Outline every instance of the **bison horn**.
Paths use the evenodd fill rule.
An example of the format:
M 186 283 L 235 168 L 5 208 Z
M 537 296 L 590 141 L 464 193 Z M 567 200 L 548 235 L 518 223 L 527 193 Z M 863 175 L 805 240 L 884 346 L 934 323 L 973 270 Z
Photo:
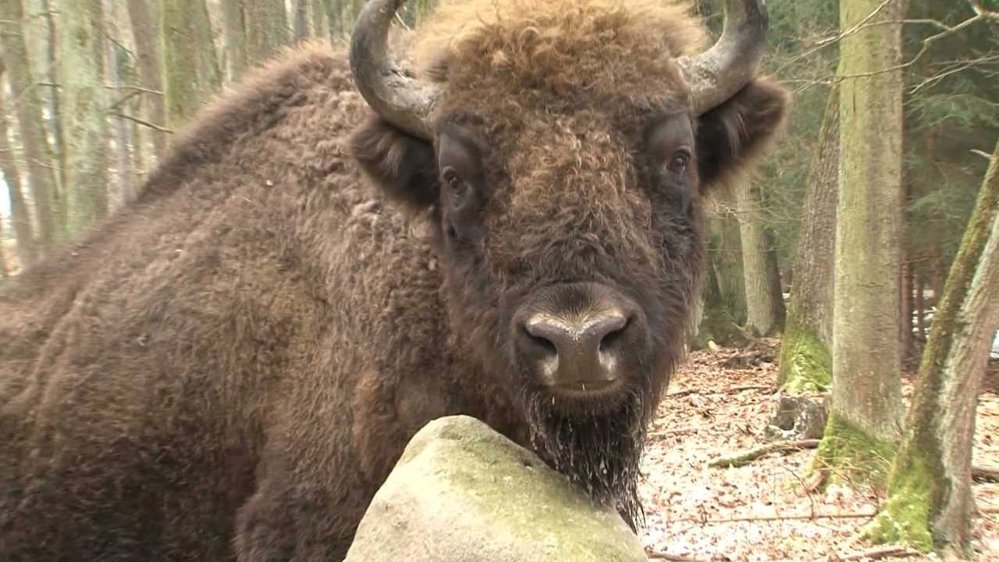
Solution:
M 768 27 L 768 14 L 763 0 L 725 0 L 725 15 L 722 35 L 709 50 L 694 56 L 680 58 L 678 62 L 691 89 L 694 107 L 697 114 L 701 114 L 721 104 L 743 88 L 753 77 L 762 58 Z
M 350 53 L 350 63 L 354 80 L 360 92 L 369 104 L 383 119 L 417 137 L 428 139 L 432 137 L 431 117 L 435 106 L 441 94 L 441 90 L 437 85 L 412 78 L 401 71 L 387 53 L 388 33 L 392 18 L 406 0 L 369 0 L 365 5 L 353 30 Z

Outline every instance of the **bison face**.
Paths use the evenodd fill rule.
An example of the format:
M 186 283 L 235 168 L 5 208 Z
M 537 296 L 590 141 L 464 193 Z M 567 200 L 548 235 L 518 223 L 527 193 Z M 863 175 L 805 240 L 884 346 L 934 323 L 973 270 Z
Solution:
M 512 3 L 509 12 L 491 18 L 458 9 L 439 13 L 439 27 L 428 26 L 429 74 L 436 82 L 416 82 L 393 70 L 385 54 L 385 30 L 398 1 L 369 2 L 355 33 L 351 59 L 359 88 L 377 113 L 353 137 L 355 158 L 388 196 L 407 206 L 428 211 L 436 226 L 436 245 L 445 265 L 452 325 L 457 336 L 520 405 L 538 452 L 597 498 L 617 501 L 626 514 L 636 514 L 635 479 L 645 426 L 680 355 L 703 259 L 700 201 L 704 188 L 737 168 L 770 138 L 783 117 L 785 97 L 782 89 L 753 77 L 765 15 L 756 3 L 729 0 L 728 11 L 736 15 L 717 45 L 699 58 L 686 56 L 701 29 L 677 9 L 639 0 L 629 3 L 594 0 Z M 496 10 L 492 0 L 481 5 Z

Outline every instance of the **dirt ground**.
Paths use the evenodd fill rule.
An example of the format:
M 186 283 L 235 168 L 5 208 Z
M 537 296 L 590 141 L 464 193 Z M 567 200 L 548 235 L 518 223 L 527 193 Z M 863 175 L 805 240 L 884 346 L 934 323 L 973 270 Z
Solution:
M 818 561 L 867 560 L 857 556 L 874 548 L 855 539 L 857 531 L 869 520 L 883 498 L 869 491 L 857 492 L 844 487 L 833 487 L 807 494 L 802 488 L 814 450 L 771 454 L 741 468 L 708 468 L 707 463 L 714 458 L 763 444 L 762 434 L 776 403 L 776 341 L 755 353 L 729 349 L 695 352 L 673 378 L 667 397 L 660 406 L 643 464 L 644 479 L 639 490 L 647 512 L 644 539 L 648 550 L 667 560 L 720 561 Z M 989 371 L 979 402 L 973 464 L 999 467 L 999 368 Z M 975 519 L 975 561 L 999 561 L 999 483 L 976 482 L 973 487 L 980 515 Z M 903 392 L 908 400 L 912 391 L 912 374 L 907 376 Z M 910 556 L 904 560 L 934 560 L 927 556 Z M 902 559 L 886 556 L 880 560 Z

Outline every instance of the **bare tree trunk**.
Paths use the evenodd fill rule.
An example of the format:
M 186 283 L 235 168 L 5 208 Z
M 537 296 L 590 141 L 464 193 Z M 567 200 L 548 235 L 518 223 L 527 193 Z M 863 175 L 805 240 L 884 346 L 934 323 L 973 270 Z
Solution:
M 190 21 L 197 46 L 198 79 L 201 91 L 206 101 L 213 94 L 221 89 L 222 83 L 222 74 L 214 42 L 214 34 L 209 11 L 207 5 L 207 0 L 199 0 L 190 3 L 190 7 L 195 13 Z
M 891 473 L 888 501 L 881 513 L 867 530 L 872 537 L 883 542 L 904 541 L 926 550 L 940 546 L 966 555 L 971 538 L 971 519 L 974 507 L 971 485 L 971 465 L 976 406 L 993 334 L 999 325 L 999 146 L 997 142 L 974 210 L 946 282 L 945 290 L 923 355 L 906 433 Z
M 311 8 L 312 12 L 313 28 L 315 37 L 324 37 L 329 38 L 330 34 L 330 30 L 329 7 L 328 9 L 329 0 L 312 0 Z
M 849 29 L 867 17 L 872 25 L 844 38 L 840 44 L 839 83 L 840 138 L 839 189 L 836 227 L 832 406 L 826 431 L 816 459 L 818 464 L 855 483 L 866 480 L 879 488 L 884 482 L 902 427 L 899 339 L 899 281 L 901 204 L 902 72 L 887 70 L 901 63 L 901 23 L 906 7 L 905 0 L 842 0 L 840 4 L 841 29 Z
M 223 23 L 225 38 L 226 58 L 228 63 L 229 79 L 236 82 L 244 73 L 247 65 L 245 16 L 243 6 L 243 0 L 223 0 Z
M 750 333 L 759 336 L 768 336 L 778 332 L 782 321 L 783 307 L 780 290 L 779 274 L 771 254 L 773 249 L 766 233 L 762 218 L 763 205 L 761 192 L 759 186 L 753 184 L 749 177 L 742 177 L 735 190 L 737 209 L 736 215 L 739 223 L 747 315 L 746 327 Z M 774 283 L 775 276 L 777 278 L 776 293 Z
M 67 235 L 68 211 L 68 196 L 66 192 L 66 162 L 65 139 L 61 119 L 62 113 L 59 92 L 54 89 L 47 98 L 49 105 L 49 118 L 47 122 L 51 128 L 52 142 L 50 150 L 56 167 L 52 197 L 52 214 L 54 218 L 57 238 L 65 239 Z M 58 37 L 54 13 L 50 0 L 41 0 L 41 5 L 46 22 L 47 52 L 45 63 L 45 74 L 47 81 L 53 84 L 58 83 Z
M 201 56 L 215 56 L 205 54 L 201 48 L 204 41 L 204 28 L 210 24 L 197 21 L 208 16 L 204 0 L 160 0 L 161 28 L 164 67 L 163 71 L 167 124 L 168 128 L 175 131 L 187 124 L 214 90 L 216 78 L 205 74 L 209 65 L 202 63 Z
M 246 31 L 246 46 L 248 64 L 258 64 L 271 56 L 280 48 L 288 43 L 289 38 L 287 14 L 283 0 L 255 0 L 251 2 L 244 2 L 244 11 Z
M 919 335 L 919 341 L 924 341 L 926 331 L 925 320 L 925 283 L 922 275 L 917 275 L 915 282 L 916 286 L 915 291 L 915 308 L 916 312 L 915 316 L 916 326 L 916 330 Z
M 69 197 L 69 232 L 75 233 L 108 214 L 107 176 L 109 155 L 107 115 L 108 106 L 104 83 L 106 49 L 103 22 L 103 8 L 101 0 L 60 0 L 59 5 L 59 71 L 61 104 L 65 111 L 62 117 L 66 137 L 67 189 Z
M 906 255 L 901 264 L 900 303 L 901 307 L 900 316 L 900 351 L 903 364 L 908 364 L 914 352 L 913 337 L 913 286 L 914 286 L 912 266 Z
M 134 38 L 141 87 L 147 90 L 142 96 L 143 119 L 162 128 L 166 126 L 166 121 L 159 35 L 158 13 L 150 9 L 149 0 L 127 0 L 128 15 Z M 168 136 L 162 130 L 146 129 L 151 139 L 157 160 L 162 158 L 166 151 Z
M 295 43 L 305 41 L 309 36 L 309 0 L 294 0 L 293 4 L 294 24 L 294 32 L 293 39 Z
M 23 195 L 21 181 L 13 151 L 10 145 L 6 114 L 3 104 L 2 88 L 0 90 L 0 172 L 7 187 L 11 210 L 11 220 L 15 236 L 18 259 L 22 268 L 26 268 L 34 263 L 38 257 L 33 232 L 31 216 Z M 4 73 L 4 67 L 0 62 L 0 78 Z
M 132 162 L 130 147 L 129 124 L 122 116 L 114 116 L 113 121 L 114 161 L 119 204 L 125 204 L 131 200 L 134 194 Z M 120 98 L 124 98 L 123 89 L 124 84 L 119 57 L 119 48 L 113 40 L 108 42 L 108 79 Z M 107 19 L 105 23 L 109 36 L 121 43 L 121 34 L 115 22 L 115 0 L 106 0 Z M 122 102 L 118 102 L 117 106 L 112 106 L 112 112 L 123 113 Z
M 27 173 L 37 217 L 38 243 L 42 252 L 50 251 L 57 239 L 59 226 L 53 205 L 53 199 L 57 185 L 53 158 L 45 132 L 42 103 L 36 88 L 22 28 L 24 21 L 23 7 L 20 0 L 0 0 L 0 42 L 3 46 L 3 55 L 12 96 L 18 101 L 15 107 L 27 168 Z

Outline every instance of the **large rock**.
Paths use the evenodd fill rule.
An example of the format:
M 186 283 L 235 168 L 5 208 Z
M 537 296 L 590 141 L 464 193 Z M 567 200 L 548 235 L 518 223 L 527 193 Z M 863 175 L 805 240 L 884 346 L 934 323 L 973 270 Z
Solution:
M 646 561 L 641 543 L 613 508 L 596 506 L 538 458 L 470 416 L 452 416 L 432 421 L 413 437 L 390 476 L 376 494 L 359 527 L 345 562 L 435 562 L 634 561 Z

